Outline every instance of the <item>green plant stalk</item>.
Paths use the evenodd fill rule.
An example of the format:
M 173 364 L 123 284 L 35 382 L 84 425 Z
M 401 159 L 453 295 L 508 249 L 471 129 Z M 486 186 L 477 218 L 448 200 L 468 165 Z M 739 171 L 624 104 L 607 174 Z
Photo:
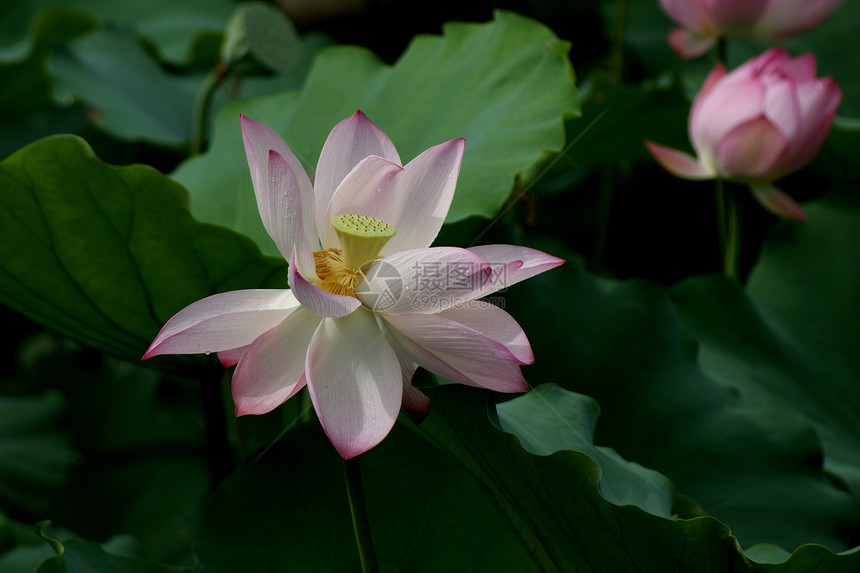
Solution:
M 225 71 L 221 63 L 206 76 L 196 95 L 193 107 L 192 118 L 192 127 L 189 152 L 189 155 L 193 157 L 202 151 L 202 146 L 205 135 L 206 125 L 212 98 L 216 89 L 224 79 Z
M 740 223 L 738 204 L 734 189 L 730 184 L 726 184 L 722 178 L 716 178 L 715 185 L 717 207 L 718 229 L 723 266 L 723 272 L 726 277 L 733 278 L 738 277 L 738 263 L 740 247 L 740 235 L 739 231 Z
M 736 278 L 738 274 L 738 263 L 740 244 L 738 203 L 733 187 L 718 177 L 716 181 L 717 212 L 720 243 L 723 262 L 723 269 L 724 275 L 730 278 Z M 728 42 L 726 38 L 720 37 L 716 45 L 716 60 L 728 68 Z
M 351 515 L 363 573 L 374 573 L 379 572 L 367 514 L 358 459 L 354 457 L 345 461 L 345 478 Z

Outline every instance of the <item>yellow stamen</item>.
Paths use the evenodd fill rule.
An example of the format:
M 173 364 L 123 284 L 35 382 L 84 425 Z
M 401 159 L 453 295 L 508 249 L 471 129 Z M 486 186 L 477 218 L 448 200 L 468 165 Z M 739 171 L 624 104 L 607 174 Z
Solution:
M 364 273 L 359 269 L 351 269 L 347 267 L 341 249 L 330 249 L 323 251 L 313 252 L 317 276 L 320 281 L 320 287 L 335 294 L 341 295 L 354 296 L 354 288 L 364 280 Z

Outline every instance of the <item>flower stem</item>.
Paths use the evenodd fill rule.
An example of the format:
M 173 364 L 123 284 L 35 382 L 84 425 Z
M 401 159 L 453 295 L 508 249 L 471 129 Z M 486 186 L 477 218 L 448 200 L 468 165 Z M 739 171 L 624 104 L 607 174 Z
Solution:
M 738 204 L 733 187 L 725 182 L 719 177 L 716 181 L 716 191 L 718 227 L 723 264 L 723 272 L 726 277 L 733 278 L 738 277 L 738 262 L 740 247 L 739 229 L 740 225 Z
M 738 260 L 740 247 L 739 232 L 739 219 L 738 204 L 734 189 L 730 183 L 725 183 L 719 176 L 716 181 L 717 212 L 720 244 L 723 263 L 723 272 L 726 277 L 733 278 L 738 277 Z M 716 43 L 716 57 L 718 62 L 728 67 L 728 40 L 722 36 Z
M 378 567 L 369 524 L 364 497 L 360 471 L 357 458 L 345 459 L 345 478 L 353 525 L 363 573 L 374 573 L 378 571 Z
M 201 152 L 206 129 L 208 115 L 211 102 L 216 89 L 224 79 L 228 70 L 224 64 L 219 63 L 206 77 L 197 93 L 193 106 L 192 121 L 192 129 L 189 152 L 190 156 L 195 156 Z

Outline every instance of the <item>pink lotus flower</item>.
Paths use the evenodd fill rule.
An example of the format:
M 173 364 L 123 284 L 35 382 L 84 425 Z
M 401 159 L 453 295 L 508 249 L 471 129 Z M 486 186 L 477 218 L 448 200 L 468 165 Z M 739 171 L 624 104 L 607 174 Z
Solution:
M 364 114 L 358 112 L 334 127 L 321 152 L 313 186 L 293 153 L 273 131 L 257 122 L 242 116 L 245 146 L 260 215 L 266 229 L 289 264 L 289 290 L 244 290 L 213 295 L 187 306 L 167 322 L 143 358 L 164 354 L 217 352 L 224 366 L 236 365 L 231 384 L 237 415 L 268 413 L 307 385 L 314 408 L 331 442 L 345 459 L 373 448 L 389 433 L 402 406 L 416 419 L 425 416 L 430 400 L 410 383 L 418 365 L 456 382 L 503 392 L 519 392 L 528 390 L 519 366 L 534 361 L 530 346 L 522 329 L 509 314 L 479 298 L 559 265 L 564 261 L 526 247 L 491 245 L 472 248 L 429 247 L 441 228 L 451 203 L 464 149 L 464 139 L 455 139 L 430 148 L 403 167 L 392 143 Z
M 681 57 L 690 58 L 701 55 L 711 48 L 720 37 L 737 37 L 771 41 L 792 36 L 820 25 L 842 4 L 843 0 L 659 0 L 664 12 L 683 27 L 669 32 L 668 42 Z
M 831 78 L 816 78 L 816 66 L 813 54 L 806 54 L 793 59 L 781 48 L 772 48 L 728 74 L 721 63 L 709 75 L 693 102 L 688 123 L 689 135 L 698 158 L 652 142 L 646 142 L 647 147 L 661 165 L 676 176 L 689 179 L 723 178 L 747 183 L 760 203 L 779 216 L 796 219 L 805 219 L 805 213 L 794 200 L 771 184 L 775 180 L 806 165 L 817 152 L 826 137 L 841 99 L 841 90 Z

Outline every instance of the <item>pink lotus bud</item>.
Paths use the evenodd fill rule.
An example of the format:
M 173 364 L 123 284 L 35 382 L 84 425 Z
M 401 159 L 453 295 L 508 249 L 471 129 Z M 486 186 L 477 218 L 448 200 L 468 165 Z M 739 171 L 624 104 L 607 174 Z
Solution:
M 773 181 L 807 164 L 819 150 L 829 130 L 842 95 L 837 83 L 829 78 L 816 78 L 816 63 L 812 53 L 792 58 L 781 48 L 772 48 L 763 54 L 750 60 L 729 74 L 721 63 L 709 75 L 693 102 L 689 118 L 689 135 L 697 157 L 650 142 L 645 143 L 658 162 L 675 175 L 690 179 L 723 178 L 748 183 L 759 200 L 766 207 L 780 216 L 792 218 L 804 218 L 802 210 L 792 199 L 771 185 Z
M 660 0 L 661 7 L 667 15 L 683 27 L 670 32 L 668 40 L 673 49 L 682 57 L 689 58 L 698 56 L 710 49 L 719 37 L 747 38 L 770 41 L 791 36 L 813 28 L 824 22 L 844 0 Z

